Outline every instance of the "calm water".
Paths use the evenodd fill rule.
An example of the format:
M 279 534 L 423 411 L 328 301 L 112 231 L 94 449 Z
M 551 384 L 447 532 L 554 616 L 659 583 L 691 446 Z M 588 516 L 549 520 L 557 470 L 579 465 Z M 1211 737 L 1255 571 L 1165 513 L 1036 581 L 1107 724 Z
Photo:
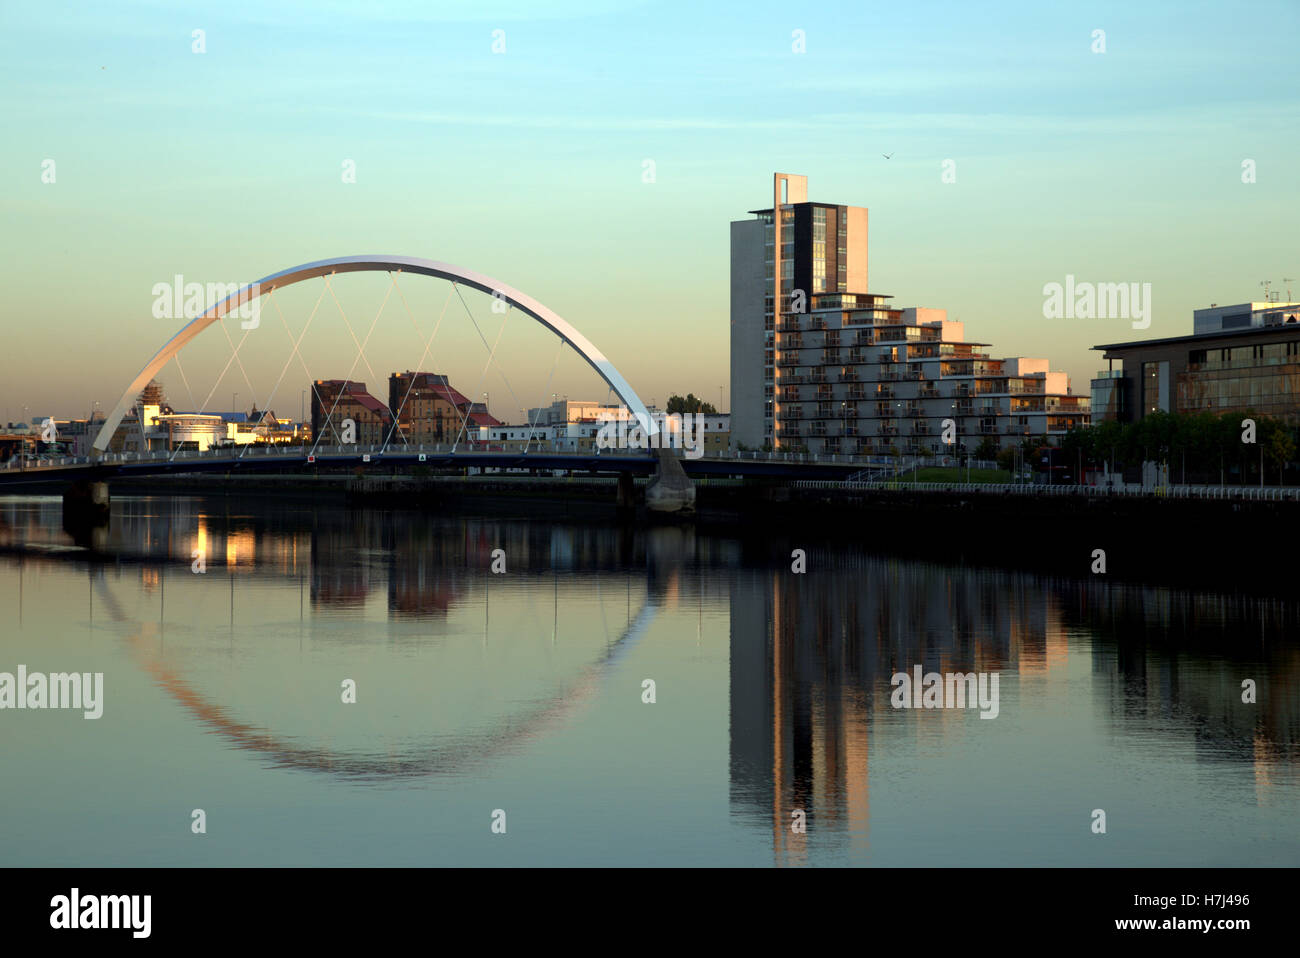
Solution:
M 1300 604 L 913 562 L 769 534 L 712 536 L 682 526 L 649 529 L 198 499 L 118 499 L 100 558 L 89 558 L 62 529 L 59 499 L 0 499 L 0 671 L 103 672 L 105 713 L 95 722 L 76 711 L 0 710 L 0 865 L 812 864 L 817 865 L 1300 865 Z M 999 673 L 999 715 L 988 721 L 975 709 L 892 709 L 890 676 L 913 669 Z M 808 572 L 793 575 L 788 554 L 796 546 L 808 550 Z M 1242 680 L 1257 682 L 1258 704 L 1241 703 Z M 207 834 L 191 833 L 191 810 L 205 810 Z M 1091 832 L 1093 809 L 1106 811 L 1106 835 Z M 496 548 L 505 550 L 506 573 L 488 571 Z M 795 809 L 807 814 L 807 834 L 791 831 Z M 344 680 L 356 682 L 356 704 L 342 702 Z M 495 810 L 505 811 L 506 834 L 491 831 Z M 644 680 L 654 680 L 655 703 L 643 703 Z

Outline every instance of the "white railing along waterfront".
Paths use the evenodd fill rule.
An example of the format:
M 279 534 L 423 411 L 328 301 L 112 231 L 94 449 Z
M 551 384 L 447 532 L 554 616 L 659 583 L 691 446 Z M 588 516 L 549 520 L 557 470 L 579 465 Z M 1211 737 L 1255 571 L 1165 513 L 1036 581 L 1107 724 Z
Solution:
M 318 458 L 372 456 L 408 456 L 421 453 L 442 455 L 456 453 L 483 455 L 523 456 L 573 455 L 594 457 L 646 457 L 657 450 L 630 448 L 582 449 L 533 444 L 523 449 L 485 449 L 483 444 L 452 443 L 399 445 L 367 444 L 316 446 L 279 445 L 273 446 L 250 445 L 214 448 L 200 452 L 195 450 L 110 452 L 98 457 L 68 456 L 23 462 L 16 457 L 0 464 L 0 469 L 24 471 L 57 467 L 175 461 L 234 460 L 257 457 L 306 458 L 309 454 Z M 862 469 L 900 474 L 931 467 L 963 468 L 969 465 L 963 457 L 921 456 L 899 457 L 757 451 L 707 450 L 701 458 L 718 461 L 829 464 L 856 466 Z M 969 463 L 971 469 L 996 468 L 994 462 L 972 459 Z M 690 458 L 684 448 L 669 449 L 678 458 Z
M 1052 485 L 1025 483 L 954 483 L 894 481 L 890 480 L 854 482 L 827 480 L 798 480 L 791 483 L 793 488 L 844 492 L 867 491 L 904 491 L 974 493 L 993 495 L 1019 495 L 1092 498 L 1130 497 L 1258 501 L 1300 501 L 1300 487 L 1215 486 L 1174 485 L 1144 488 L 1139 484 L 1122 485 L 1112 488 L 1081 485 Z

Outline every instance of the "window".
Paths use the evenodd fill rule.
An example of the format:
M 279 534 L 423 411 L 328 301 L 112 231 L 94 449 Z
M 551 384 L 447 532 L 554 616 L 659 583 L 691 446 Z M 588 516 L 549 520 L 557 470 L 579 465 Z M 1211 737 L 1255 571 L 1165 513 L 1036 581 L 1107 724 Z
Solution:
M 1142 363 L 1142 379 L 1143 411 L 1144 415 L 1150 414 L 1165 408 L 1162 393 L 1161 363 L 1157 362 Z

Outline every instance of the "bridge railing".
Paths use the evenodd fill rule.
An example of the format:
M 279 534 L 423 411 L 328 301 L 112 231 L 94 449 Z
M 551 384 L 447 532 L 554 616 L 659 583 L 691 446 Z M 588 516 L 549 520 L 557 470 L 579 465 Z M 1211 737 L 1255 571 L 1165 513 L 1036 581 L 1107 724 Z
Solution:
M 1024 483 L 944 483 L 940 482 L 797 480 L 791 484 L 800 489 L 847 492 L 860 491 L 899 491 L 975 493 L 994 495 L 1023 495 L 1045 497 L 1117 498 L 1122 497 L 1136 497 L 1256 501 L 1300 501 L 1300 487 L 1214 486 L 1174 485 L 1145 488 L 1139 484 L 1120 485 L 1112 488 L 1072 484 L 1051 485 Z

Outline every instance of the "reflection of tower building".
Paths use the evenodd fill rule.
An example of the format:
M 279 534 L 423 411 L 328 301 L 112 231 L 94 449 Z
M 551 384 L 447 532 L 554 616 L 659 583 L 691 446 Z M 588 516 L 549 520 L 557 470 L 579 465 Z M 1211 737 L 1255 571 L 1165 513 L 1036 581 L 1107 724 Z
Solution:
M 1068 642 L 1055 597 L 1048 594 L 1041 605 L 1037 603 L 1019 606 L 1012 617 L 1009 644 L 1011 656 L 1019 675 L 1023 678 L 1030 676 L 1062 675 L 1068 660 Z
M 763 588 L 769 576 L 757 570 L 744 570 L 738 574 L 730 592 L 730 765 L 731 799 L 733 806 L 746 806 L 751 813 L 762 809 L 772 786 L 774 743 L 770 730 L 773 726 L 773 680 L 771 626 L 768 600 Z
M 853 851 L 865 850 L 868 834 L 867 695 L 858 671 L 863 664 L 853 644 L 858 606 L 852 596 L 853 583 L 843 576 L 822 584 L 832 592 L 812 597 L 780 576 L 765 572 L 743 572 L 731 589 L 731 800 L 733 807 L 770 827 L 777 861 L 794 864 L 804 860 L 806 836 L 792 830 L 793 813 L 801 809 L 823 834 L 842 834 Z
M 890 713 L 891 674 L 920 665 L 927 671 L 988 672 L 1044 671 L 1065 663 L 1065 633 L 1056 604 L 1024 586 L 1022 576 L 864 557 L 842 558 L 832 568 L 822 567 L 814 580 L 778 570 L 739 572 L 731 592 L 730 692 L 731 801 L 734 812 L 771 829 L 774 851 L 780 864 L 801 861 L 805 838 L 791 831 L 791 811 L 803 809 L 820 837 L 834 841 L 857 862 L 864 860 L 869 838 L 869 737 L 882 734 L 893 724 L 872 712 Z M 951 741 L 968 733 L 973 714 L 964 710 L 948 710 L 926 719 L 928 732 Z

